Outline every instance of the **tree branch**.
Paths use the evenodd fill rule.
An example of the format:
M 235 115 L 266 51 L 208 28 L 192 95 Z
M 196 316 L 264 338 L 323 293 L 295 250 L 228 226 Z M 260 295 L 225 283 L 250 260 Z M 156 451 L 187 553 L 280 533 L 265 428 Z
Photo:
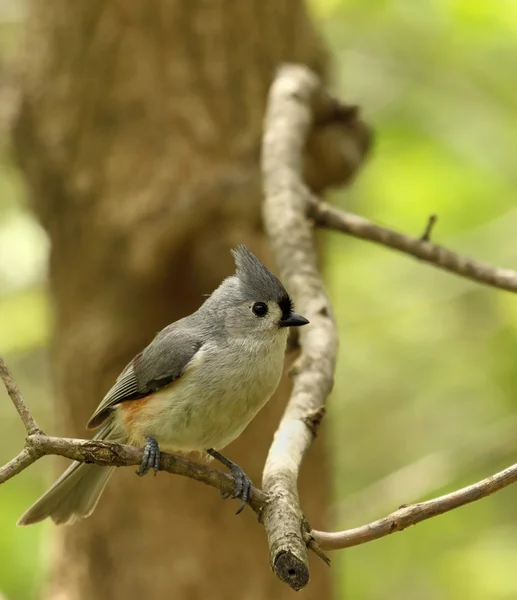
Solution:
M 408 497 L 416 499 L 434 496 L 437 490 L 449 488 L 454 481 L 476 469 L 495 461 L 503 460 L 513 453 L 515 442 L 515 432 L 517 428 L 517 413 L 503 418 L 491 425 L 486 425 L 482 431 L 476 431 L 470 436 L 465 436 L 451 447 L 430 453 L 409 464 L 403 466 L 388 474 L 347 497 L 333 506 L 331 513 L 337 517 L 344 514 L 352 521 L 357 515 L 365 514 L 365 506 L 370 516 L 384 512 L 387 507 L 399 506 Z
M 413 238 L 376 225 L 360 217 L 343 212 L 315 199 L 303 182 L 302 173 L 312 181 L 314 188 L 324 187 L 324 179 L 309 176 L 305 152 L 315 128 L 323 123 L 327 128 L 333 119 L 346 124 L 342 132 L 348 136 L 339 153 L 333 147 L 331 177 L 335 184 L 349 181 L 364 158 L 368 145 L 368 133 L 353 108 L 341 106 L 322 91 L 318 78 L 306 67 L 286 66 L 280 70 L 270 91 L 263 144 L 262 166 L 266 199 L 263 208 L 265 224 L 283 280 L 295 299 L 298 310 L 310 319 L 311 326 L 300 330 L 301 353 L 292 370 L 294 382 L 292 394 L 268 455 L 263 476 L 264 491 L 254 487 L 251 506 L 265 526 L 270 548 L 270 561 L 277 575 L 295 589 L 301 589 L 309 579 L 307 546 L 325 559 L 321 551 L 350 547 L 380 538 L 489 495 L 517 481 L 517 464 L 470 486 L 432 500 L 403 507 L 387 516 L 364 526 L 339 532 L 311 531 L 301 511 L 297 488 L 298 473 L 302 459 L 316 433 L 323 414 L 325 401 L 332 388 L 338 341 L 331 306 L 319 276 L 311 229 L 307 215 L 319 226 L 344 232 L 406 253 L 474 281 L 513 292 L 517 292 L 517 272 L 489 266 L 458 255 L 428 241 L 433 223 L 431 219 L 422 239 Z M 20 454 L 0 469 L 0 483 L 7 481 L 43 456 L 53 454 L 102 466 L 135 466 L 141 464 L 143 449 L 96 440 L 79 440 L 51 437 L 43 434 L 24 402 L 21 394 L 4 362 L 0 356 L 0 376 L 27 431 L 26 445 Z M 192 478 L 228 494 L 234 491 L 234 478 L 223 472 L 178 456 L 161 453 L 160 470 Z M 326 140 L 337 139 L 326 130 L 320 137 Z M 321 161 L 326 144 L 318 144 Z
M 0 375 L 7 391 L 28 431 L 25 447 L 19 454 L 0 469 L 0 485 L 22 471 L 42 457 L 48 455 L 57 455 L 81 462 L 92 463 L 102 466 L 135 466 L 141 464 L 144 449 L 98 440 L 85 440 L 62 438 L 47 436 L 37 426 L 28 408 L 22 399 L 22 395 L 2 357 L 0 357 Z M 232 494 L 235 488 L 235 482 L 231 475 L 182 457 L 161 452 L 160 470 L 188 477 L 216 488 L 224 493 Z M 260 489 L 254 488 L 250 506 L 260 516 L 267 498 Z
M 319 548 L 326 550 L 342 549 L 375 540 L 433 517 L 450 511 L 485 497 L 517 481 L 517 463 L 504 470 L 474 484 L 426 502 L 405 506 L 381 519 L 359 527 L 339 532 L 308 531 L 304 526 L 302 537 L 307 545 L 320 554 Z M 81 462 L 94 463 L 100 466 L 137 466 L 141 464 L 143 450 L 135 447 L 96 440 L 82 440 L 52 437 L 40 433 L 27 436 L 26 448 L 15 458 L 0 469 L 0 484 L 22 471 L 44 455 L 58 455 Z M 160 470 L 188 477 L 211 486 L 225 493 L 231 493 L 234 489 L 233 477 L 223 472 L 178 456 L 161 453 Z M 267 508 L 270 501 L 261 489 L 255 488 L 250 506 L 260 517 Z M 11 386 L 19 392 L 17 386 L 11 378 Z
M 27 442 L 40 456 L 47 455 L 57 455 L 81 462 L 92 463 L 102 466 L 139 466 L 142 460 L 143 449 L 131 446 L 98 440 L 86 440 L 52 437 L 44 435 L 28 436 Z M 185 476 L 213 487 L 224 493 L 232 494 L 235 488 L 234 478 L 230 475 L 204 464 L 195 462 L 180 456 L 161 452 L 160 459 L 160 470 L 173 474 Z M 260 489 L 254 488 L 250 506 L 259 516 L 266 501 L 265 495 Z
M 324 412 L 325 402 L 332 388 L 338 345 L 338 338 L 331 305 L 325 291 L 319 274 L 311 227 L 306 217 L 308 207 L 306 201 L 310 194 L 302 181 L 303 163 L 303 151 L 313 123 L 313 107 L 321 93 L 320 80 L 306 67 L 286 65 L 280 69 L 269 93 L 262 152 L 262 167 L 265 195 L 263 214 L 265 226 L 283 282 L 295 301 L 296 308 L 309 319 L 311 325 L 299 331 L 300 355 L 292 368 L 293 382 L 292 394 L 268 454 L 263 474 L 263 488 L 269 499 L 262 516 L 268 538 L 271 564 L 278 577 L 297 590 L 305 586 L 309 578 L 307 542 L 303 535 L 307 527 L 300 505 L 297 486 L 298 475 L 303 456 L 311 443 Z
M 320 550 L 334 550 L 350 547 L 378 539 L 485 497 L 517 481 L 517 463 L 500 472 L 469 486 L 426 502 L 405 506 L 381 519 L 359 527 L 339 532 L 310 531 L 302 516 L 301 535 L 304 543 L 321 557 L 327 559 Z M 74 460 L 105 466 L 137 466 L 141 464 L 143 452 L 141 448 L 96 440 L 82 440 L 52 437 L 39 433 L 29 435 L 26 439 L 26 447 L 20 454 L 0 469 L 0 485 L 46 455 L 58 455 Z M 232 476 L 203 464 L 197 463 L 179 456 L 168 454 L 161 452 L 160 470 L 188 477 L 218 489 L 224 493 L 233 493 L 235 483 Z M 250 506 L 261 519 L 274 498 L 269 499 L 261 489 L 254 488 Z M 2 377 L 7 389 L 14 392 L 17 397 L 21 397 L 19 390 L 11 377 L 7 388 L 6 378 Z M 32 419 L 28 409 L 24 404 L 26 413 Z M 0 364 L 6 365 L 0 357 Z
M 0 485 L 21 472 L 39 459 L 42 455 L 37 453 L 32 447 L 28 446 L 22 450 L 19 454 L 0 469 Z
M 311 534 L 323 550 L 336 550 L 358 545 L 387 536 L 428 519 L 445 513 L 488 496 L 500 490 L 517 481 L 517 463 L 506 469 L 469 486 L 428 501 L 409 505 L 403 505 L 399 509 L 383 518 L 359 527 L 343 531 L 330 533 L 312 530 Z
M 9 395 L 26 429 L 28 435 L 39 433 L 41 433 L 41 430 L 25 404 L 19 389 L 12 379 L 12 375 L 2 357 L 0 357 L 0 376 Z
M 517 272 L 512 270 L 499 268 L 455 253 L 425 239 L 425 234 L 429 235 L 434 221 L 430 220 L 422 238 L 415 238 L 375 224 L 364 218 L 335 208 L 313 197 L 309 201 L 308 213 L 318 226 L 343 232 L 357 238 L 370 241 L 413 256 L 436 267 L 485 285 L 517 293 Z
M 488 266 L 460 256 L 431 243 L 429 238 L 437 217 L 431 217 L 421 238 L 417 239 L 372 224 L 365 219 L 344 213 L 316 200 L 303 181 L 303 155 L 311 128 L 315 127 L 326 107 L 336 107 L 336 102 L 322 92 L 319 80 L 309 69 L 297 66 L 284 66 L 278 73 L 269 94 L 262 153 L 262 166 L 265 195 L 263 213 L 265 225 L 282 278 L 300 310 L 311 322 L 311 327 L 300 331 L 301 354 L 293 369 L 294 379 L 292 395 L 269 452 L 263 475 L 263 487 L 270 500 L 264 510 L 263 519 L 269 542 L 271 563 L 278 576 L 298 590 L 307 583 L 309 575 L 306 547 L 312 541 L 324 548 L 339 547 L 373 539 L 477 499 L 473 490 L 463 491 L 430 504 L 415 505 L 394 516 L 349 532 L 331 534 L 315 531 L 307 534 L 305 521 L 299 503 L 297 481 L 300 464 L 324 412 L 324 403 L 332 387 L 338 341 L 332 316 L 332 310 L 319 276 L 311 233 L 303 215 L 310 215 L 317 225 L 338 230 L 406 252 L 437 266 L 473 280 L 505 289 L 517 290 L 517 273 Z M 362 160 L 368 145 L 363 144 Z M 342 181 L 351 178 L 348 172 Z

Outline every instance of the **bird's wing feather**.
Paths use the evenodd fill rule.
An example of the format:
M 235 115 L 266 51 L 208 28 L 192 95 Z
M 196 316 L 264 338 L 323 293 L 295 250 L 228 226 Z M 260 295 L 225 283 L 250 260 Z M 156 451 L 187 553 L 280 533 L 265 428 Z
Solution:
M 138 399 L 148 395 L 180 378 L 183 374 L 186 367 L 202 346 L 202 339 L 190 329 L 183 327 L 182 320 L 171 325 L 160 332 L 150 344 L 127 365 L 94 412 L 87 425 L 88 429 L 95 429 L 103 423 L 114 406 L 122 402 Z

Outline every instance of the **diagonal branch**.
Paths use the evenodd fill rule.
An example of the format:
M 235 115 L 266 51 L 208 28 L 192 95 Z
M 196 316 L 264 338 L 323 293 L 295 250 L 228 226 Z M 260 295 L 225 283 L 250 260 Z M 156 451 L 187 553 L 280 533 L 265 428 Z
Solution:
M 311 534 L 323 550 L 336 550 L 358 545 L 384 537 L 395 532 L 402 531 L 410 526 L 450 511 L 488 496 L 500 490 L 517 481 L 517 463 L 506 469 L 471 485 L 428 501 L 409 505 L 403 505 L 399 509 L 383 518 L 359 527 L 343 531 L 330 533 L 312 530 Z
M 27 468 L 36 461 L 43 455 L 34 450 L 31 446 L 27 446 L 14 458 L 1 468 L 0 466 L 0 484 L 5 482 Z
M 455 253 L 425 239 L 425 235 L 421 238 L 415 238 L 375 224 L 364 218 L 335 208 L 312 197 L 309 201 L 309 214 L 318 226 L 343 232 L 355 237 L 373 242 L 413 256 L 436 267 L 485 285 L 517 293 L 517 272 L 512 270 L 492 266 Z
M 42 433 L 35 420 L 25 404 L 19 389 L 13 380 L 12 375 L 2 357 L 0 357 L 0 376 L 9 395 L 26 429 L 28 435 L 39 433 Z

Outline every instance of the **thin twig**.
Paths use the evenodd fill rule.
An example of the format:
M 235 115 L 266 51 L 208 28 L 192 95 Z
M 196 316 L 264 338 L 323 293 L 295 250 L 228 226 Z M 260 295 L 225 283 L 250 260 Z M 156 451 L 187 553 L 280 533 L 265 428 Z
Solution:
M 434 215 L 430 215 L 423 234 L 420 239 L 423 242 L 429 242 L 431 237 L 431 234 L 436 223 L 437 219 L 437 215 L 432 214 Z
M 355 493 L 349 494 L 347 498 L 335 505 L 332 510 L 332 514 L 336 520 L 341 515 L 347 515 L 348 519 L 355 520 L 358 515 L 365 515 L 365 508 L 369 518 L 385 511 L 387 507 L 400 506 L 408 496 L 416 500 L 433 496 L 437 491 L 450 487 L 454 481 L 471 473 L 477 468 L 506 459 L 515 447 L 515 432 L 517 428 L 517 414 L 512 414 L 490 425 L 485 425 L 481 431 L 476 431 L 470 436 L 463 436 L 450 448 L 430 453 L 392 472 Z
M 298 590 L 305 586 L 309 578 L 307 543 L 303 538 L 303 515 L 298 497 L 297 480 L 302 459 L 312 441 L 327 398 L 332 388 L 338 345 L 338 338 L 331 305 L 323 286 L 318 270 L 312 230 L 306 218 L 307 208 L 306 198 L 310 195 L 302 181 L 303 151 L 312 124 L 314 99 L 320 90 L 320 82 L 316 75 L 307 68 L 298 66 L 284 66 L 279 71 L 269 93 L 262 152 L 262 166 L 265 194 L 263 213 L 265 226 L 282 279 L 295 302 L 296 309 L 309 319 L 310 325 L 299 331 L 301 353 L 292 370 L 293 386 L 291 397 L 268 454 L 263 474 L 263 488 L 270 499 L 262 515 L 268 538 L 271 564 L 277 575 L 294 589 Z
M 310 201 L 309 213 L 316 225 L 329 229 L 341 231 L 357 238 L 370 241 L 413 256 L 436 267 L 456 274 L 473 281 L 493 287 L 517 293 L 517 272 L 509 269 L 503 269 L 460 255 L 433 243 L 409 236 L 373 223 L 365 218 L 339 210 L 313 197 Z
M 425 502 L 400 507 L 399 509 L 383 518 L 359 527 L 343 531 L 332 533 L 312 530 L 311 534 L 323 550 L 336 550 L 358 545 L 387 536 L 428 519 L 445 513 L 488 496 L 504 488 L 517 481 L 517 463 L 506 469 L 476 483 L 453 492 Z
M 26 405 L 22 397 L 20 390 L 13 380 L 12 375 L 2 357 L 0 357 L 0 376 L 9 395 L 15 407 L 18 412 L 25 427 L 28 435 L 31 435 L 42 432 Z

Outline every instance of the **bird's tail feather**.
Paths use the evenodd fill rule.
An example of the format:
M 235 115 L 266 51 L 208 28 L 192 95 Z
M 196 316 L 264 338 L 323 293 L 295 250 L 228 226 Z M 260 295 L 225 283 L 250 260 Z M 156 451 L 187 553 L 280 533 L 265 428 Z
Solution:
M 101 467 L 97 465 L 82 463 L 75 461 L 42 497 L 25 512 L 18 521 L 19 526 L 32 525 L 49 517 L 57 524 L 71 524 L 79 519 L 87 517 L 92 513 L 115 467 Z M 113 430 L 111 419 L 92 439 L 108 440 Z

